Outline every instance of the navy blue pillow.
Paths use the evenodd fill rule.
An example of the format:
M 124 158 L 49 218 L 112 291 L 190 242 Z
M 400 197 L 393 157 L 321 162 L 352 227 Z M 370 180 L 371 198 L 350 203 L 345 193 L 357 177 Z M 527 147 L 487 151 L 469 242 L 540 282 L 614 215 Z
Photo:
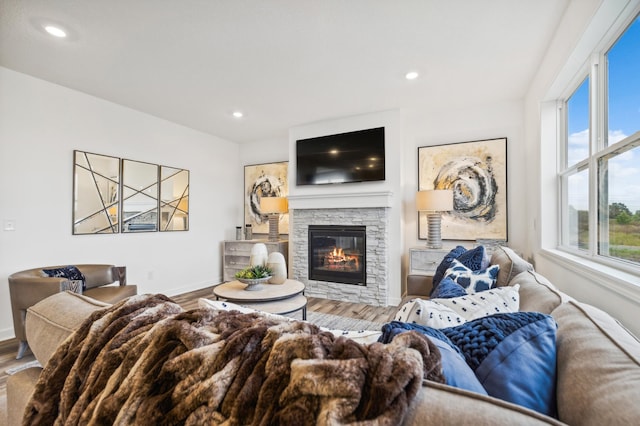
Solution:
M 470 321 L 460 326 L 440 329 L 463 353 L 467 363 L 473 370 L 480 383 L 491 396 L 515 403 L 553 417 L 556 415 L 556 335 L 557 324 L 551 316 L 535 312 L 518 312 L 497 314 Z
M 467 250 L 462 246 L 457 246 L 449 252 L 443 259 L 436 269 L 432 281 L 432 289 L 430 297 L 437 287 L 443 278 L 445 273 L 447 269 L 449 269 L 453 260 L 458 258 L 462 254 Z
M 72 265 L 71 265 L 60 268 L 43 269 L 44 274 L 49 277 L 60 277 L 75 281 L 82 280 L 82 288 L 84 292 L 86 289 L 86 281 L 84 276 L 78 268 Z
M 485 258 L 485 250 L 484 246 L 480 245 L 470 250 L 466 251 L 456 258 L 460 262 L 465 266 L 473 271 L 485 269 L 488 265 L 483 265 L 483 261 Z
M 378 340 L 383 343 L 389 343 L 397 334 L 411 330 L 417 331 L 423 334 L 433 342 L 440 349 L 443 371 L 446 382 L 448 385 L 486 395 L 489 395 L 478 380 L 473 371 L 467 364 L 462 353 L 443 333 L 436 329 L 419 325 L 393 321 L 382 326 L 382 335 Z
M 468 295 L 465 288 L 460 285 L 447 276 L 442 279 L 439 284 L 434 290 L 430 296 L 432 298 L 452 298 L 459 297 Z

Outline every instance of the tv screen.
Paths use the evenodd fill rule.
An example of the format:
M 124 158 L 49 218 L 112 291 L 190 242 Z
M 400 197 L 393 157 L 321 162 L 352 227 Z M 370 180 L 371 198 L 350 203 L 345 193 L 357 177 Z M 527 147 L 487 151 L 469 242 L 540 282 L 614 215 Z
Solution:
M 296 170 L 296 185 L 314 185 L 385 180 L 385 138 L 384 127 L 375 128 L 333 135 L 296 140 L 297 168 Z

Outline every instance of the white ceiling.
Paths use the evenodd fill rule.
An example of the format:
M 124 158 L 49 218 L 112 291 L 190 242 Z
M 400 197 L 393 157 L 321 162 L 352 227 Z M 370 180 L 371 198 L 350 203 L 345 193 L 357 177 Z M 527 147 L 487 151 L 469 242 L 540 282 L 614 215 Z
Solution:
M 426 112 L 444 108 L 449 109 L 522 98 L 543 56 L 569 0 L 83 0 L 0 0 L 0 65 L 239 143 L 287 136 L 290 127 L 332 118 L 399 108 L 416 108 Z M 43 24 L 58 24 L 69 32 L 67 39 L 55 39 L 44 32 Z M 419 70 L 420 78 L 410 82 L 403 77 L 408 70 Z M 230 115 L 238 108 L 246 115 L 240 121 Z

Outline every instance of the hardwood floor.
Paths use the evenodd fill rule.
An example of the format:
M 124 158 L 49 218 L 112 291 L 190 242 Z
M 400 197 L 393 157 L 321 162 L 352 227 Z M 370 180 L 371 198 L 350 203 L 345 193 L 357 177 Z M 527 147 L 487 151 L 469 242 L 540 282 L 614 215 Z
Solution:
M 330 314 L 382 323 L 390 321 L 397 307 L 376 307 L 364 304 L 344 302 L 309 297 L 307 307 L 308 311 L 312 311 Z M 0 342 L 0 405 L 6 401 L 6 382 L 8 377 L 6 370 L 18 367 L 35 360 L 34 357 L 29 350 L 21 360 L 15 360 L 19 343 L 14 339 Z M 197 307 L 197 300 L 202 297 L 206 298 L 215 299 L 212 292 L 213 287 L 209 287 L 172 297 L 173 300 L 187 310 L 193 309 Z

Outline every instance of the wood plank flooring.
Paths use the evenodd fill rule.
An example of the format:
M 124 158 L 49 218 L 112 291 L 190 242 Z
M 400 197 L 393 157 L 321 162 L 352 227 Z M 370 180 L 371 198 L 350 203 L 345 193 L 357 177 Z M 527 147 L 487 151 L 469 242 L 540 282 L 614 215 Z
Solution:
M 312 311 L 330 314 L 382 323 L 391 320 L 397 307 L 376 307 L 364 304 L 345 302 L 309 297 L 307 307 L 308 311 Z M 18 343 L 15 339 L 12 339 L 0 342 L 0 406 L 6 404 L 6 385 L 7 377 L 6 370 L 20 366 L 36 359 L 29 350 L 21 360 L 14 359 L 17 353 Z M 207 287 L 202 289 L 172 297 L 173 300 L 187 310 L 196 308 L 198 299 L 202 297 L 215 300 L 212 291 L 213 287 Z M 0 424 L 2 424 L 3 419 L 0 419 Z

